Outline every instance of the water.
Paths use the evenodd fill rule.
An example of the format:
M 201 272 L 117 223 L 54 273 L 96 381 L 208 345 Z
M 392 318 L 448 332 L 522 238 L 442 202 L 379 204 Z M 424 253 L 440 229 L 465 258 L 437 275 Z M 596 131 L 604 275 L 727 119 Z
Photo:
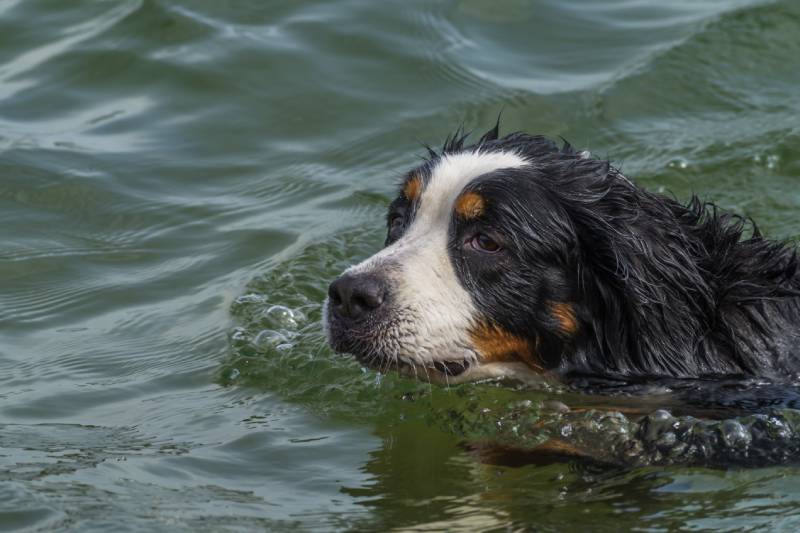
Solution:
M 422 529 L 464 530 L 533 527 L 540 529 L 797 528 L 800 523 L 800 471 L 792 466 L 720 469 L 685 467 L 595 468 L 564 461 L 522 466 L 495 465 L 461 443 L 475 436 L 452 420 L 522 401 L 578 401 L 557 391 L 521 391 L 505 384 L 436 388 L 391 376 L 381 379 L 323 347 L 318 308 L 328 282 L 343 266 L 376 250 L 382 240 L 383 210 L 402 171 L 417 160 L 421 142 L 438 143 L 459 124 L 486 129 L 503 109 L 504 128 L 566 137 L 577 147 L 611 158 L 643 185 L 684 198 L 695 192 L 757 219 L 767 235 L 789 239 L 799 235 L 800 3 L 789 1 L 504 0 L 497 2 L 236 2 L 167 0 L 100 2 L 0 1 L 0 529 L 71 530 Z

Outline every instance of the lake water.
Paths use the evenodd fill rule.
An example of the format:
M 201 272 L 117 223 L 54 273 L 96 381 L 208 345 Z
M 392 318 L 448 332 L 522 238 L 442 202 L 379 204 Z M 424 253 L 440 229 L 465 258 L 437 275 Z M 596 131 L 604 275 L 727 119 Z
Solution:
M 0 0 L 0 529 L 116 531 L 527 529 L 560 530 L 800 528 L 800 469 L 788 466 L 754 469 L 654 468 L 586 470 L 568 462 L 514 467 L 485 464 L 466 451 L 450 415 L 480 406 L 563 396 L 486 384 L 440 389 L 390 376 L 381 379 L 323 346 L 318 310 L 327 284 L 342 267 L 375 251 L 382 243 L 384 210 L 401 172 L 417 161 L 421 141 L 437 145 L 459 124 L 486 130 L 503 110 L 503 128 L 559 136 L 614 161 L 642 185 L 686 199 L 694 191 L 736 212 L 754 216 L 770 237 L 800 236 L 800 2 L 784 1 L 478 0 L 451 1 L 227 2 L 216 0 L 74 1 Z

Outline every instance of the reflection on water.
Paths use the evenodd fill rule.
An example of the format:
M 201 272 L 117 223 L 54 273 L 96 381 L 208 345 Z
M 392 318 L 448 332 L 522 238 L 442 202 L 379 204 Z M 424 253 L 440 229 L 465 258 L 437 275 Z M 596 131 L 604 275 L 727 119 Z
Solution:
M 797 174 L 800 9 L 794 1 L 603 2 L 509 0 L 491 5 L 475 1 L 370 3 L 361 1 L 284 3 L 159 0 L 72 3 L 13 1 L 0 1 L 0 367 L 0 522 L 6 527 L 157 530 L 286 529 L 492 529 L 513 524 L 560 530 L 565 524 L 596 529 L 756 527 L 778 522 L 790 530 L 796 520 L 798 472 L 790 466 L 727 471 L 685 467 L 621 469 L 558 457 L 534 463 L 501 461 L 485 443 L 541 437 L 542 432 L 497 433 L 497 416 L 545 419 L 555 431 L 599 406 L 566 390 L 521 391 L 508 384 L 439 388 L 390 376 L 379 382 L 347 357 L 334 356 L 323 344 L 318 311 L 329 278 L 380 246 L 384 206 L 400 173 L 416 161 L 421 142 L 437 144 L 459 123 L 485 128 L 503 108 L 505 128 L 567 137 L 575 145 L 612 158 L 643 185 L 683 197 L 697 191 L 738 212 L 754 216 L 770 236 L 799 235 Z M 570 413 L 543 413 L 548 401 L 570 405 Z M 652 395 L 651 412 L 664 405 Z M 736 438 L 739 427 L 722 428 Z

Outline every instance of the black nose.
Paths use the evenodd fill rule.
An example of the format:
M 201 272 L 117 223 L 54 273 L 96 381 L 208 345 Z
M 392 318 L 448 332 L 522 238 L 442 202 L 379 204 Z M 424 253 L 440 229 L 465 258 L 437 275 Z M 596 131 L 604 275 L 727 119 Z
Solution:
M 352 319 L 362 318 L 382 305 L 384 301 L 386 292 L 380 279 L 368 274 L 360 274 L 354 275 L 346 274 L 333 281 L 329 287 L 329 295 L 331 307 L 334 314 Z

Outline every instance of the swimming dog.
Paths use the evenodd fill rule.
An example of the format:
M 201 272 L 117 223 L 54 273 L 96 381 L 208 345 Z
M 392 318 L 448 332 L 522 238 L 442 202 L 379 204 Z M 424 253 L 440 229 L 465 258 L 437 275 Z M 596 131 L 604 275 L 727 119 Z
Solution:
M 800 344 L 800 281 L 794 245 L 764 238 L 750 219 L 726 212 L 693 196 L 686 204 L 637 186 L 611 164 L 542 137 L 518 132 L 499 137 L 498 124 L 471 146 L 462 131 L 449 137 L 440 151 L 429 149 L 423 164 L 409 171 L 388 211 L 386 246 L 373 256 L 349 268 L 331 284 L 324 309 L 327 340 L 335 351 L 351 353 L 366 365 L 385 371 L 395 369 L 434 382 L 453 383 L 499 377 L 525 379 L 544 375 L 565 382 L 594 377 L 628 381 L 667 378 L 759 377 L 793 379 L 800 368 L 800 358 L 794 354 Z

